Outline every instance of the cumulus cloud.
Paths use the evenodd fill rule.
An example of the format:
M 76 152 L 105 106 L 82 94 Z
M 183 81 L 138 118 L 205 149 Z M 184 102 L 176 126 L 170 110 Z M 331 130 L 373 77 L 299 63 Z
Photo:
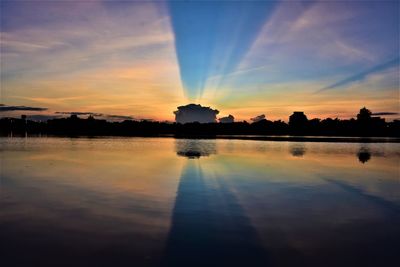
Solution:
M 256 122 L 266 119 L 266 118 L 265 114 L 260 114 L 262 115 L 259 115 L 250 119 L 251 121 Z
M 2 104 L 0 104 L 0 112 L 15 111 L 44 111 L 48 109 L 46 108 L 38 107 L 20 106 L 10 106 Z
M 227 115 L 229 116 L 219 118 L 219 122 L 222 123 L 233 123 L 234 121 L 234 116 L 230 115 Z
M 209 107 L 204 107 L 199 104 L 189 104 L 185 106 L 179 106 L 177 109 L 179 110 L 174 111 L 175 117 L 176 122 L 181 123 L 199 122 L 200 123 L 212 123 L 216 122 L 216 115 L 219 114 L 219 111 L 215 109 L 215 110 Z

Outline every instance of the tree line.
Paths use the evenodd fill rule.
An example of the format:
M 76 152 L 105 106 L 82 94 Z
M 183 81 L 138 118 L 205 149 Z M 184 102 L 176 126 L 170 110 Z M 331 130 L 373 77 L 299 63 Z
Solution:
M 51 119 L 46 122 L 39 122 L 30 120 L 24 115 L 19 118 L 4 118 L 0 119 L 0 135 L 23 135 L 27 134 L 32 135 L 38 134 L 72 136 L 76 135 L 97 136 L 155 136 L 162 135 L 187 136 L 243 135 L 274 135 L 313 136 L 377 136 L 400 137 L 400 120 L 395 120 L 391 122 L 387 122 L 382 118 L 372 116 L 372 112 L 364 107 L 360 111 L 355 118 L 345 120 L 328 118 L 324 119 L 313 119 L 309 120 L 303 112 L 294 112 L 289 118 L 288 123 L 280 120 L 274 121 L 264 119 L 251 123 L 245 121 L 229 123 L 201 123 L 193 122 L 184 124 L 152 121 L 144 120 L 140 121 L 132 120 L 125 120 L 121 122 L 113 122 L 96 119 L 92 116 L 85 118 L 79 118 L 76 114 L 66 118 Z

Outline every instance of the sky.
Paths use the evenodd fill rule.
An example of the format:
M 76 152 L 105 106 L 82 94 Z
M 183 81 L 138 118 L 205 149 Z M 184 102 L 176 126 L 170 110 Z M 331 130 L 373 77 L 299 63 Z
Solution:
M 390 120 L 399 118 L 399 79 L 400 1 L 390 1 L 249 1 L 77 1 L 1 0 L 1 66 L 0 117 L 27 114 L 38 116 L 62 116 L 75 111 L 83 115 L 93 113 L 100 117 L 117 120 L 126 118 L 164 120 L 173 121 L 176 106 L 194 103 L 218 109 L 220 118 L 232 114 L 236 120 L 248 120 L 261 114 L 272 120 L 286 120 L 293 111 L 303 111 L 311 118 L 324 118 L 328 117 L 351 118 L 364 106 Z

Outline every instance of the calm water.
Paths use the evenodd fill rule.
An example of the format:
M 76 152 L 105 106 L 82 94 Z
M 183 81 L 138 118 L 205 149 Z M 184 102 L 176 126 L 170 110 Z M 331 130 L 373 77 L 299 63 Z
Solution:
M 400 180 L 399 176 L 400 144 L 315 143 L 230 140 L 180 140 L 169 138 L 98 138 L 94 139 L 44 138 L 0 138 L 1 157 L 0 248 L 2 266 L 236 266 L 398 266 L 400 246 Z

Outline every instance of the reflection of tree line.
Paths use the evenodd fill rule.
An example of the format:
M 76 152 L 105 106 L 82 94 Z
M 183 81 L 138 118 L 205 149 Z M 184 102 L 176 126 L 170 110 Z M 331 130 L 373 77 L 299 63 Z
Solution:
M 217 174 L 211 175 L 205 175 L 202 168 L 202 161 L 197 159 L 217 154 L 216 141 L 209 140 L 177 139 L 175 143 L 177 155 L 188 158 L 182 171 L 176 197 L 172 218 L 172 224 L 168 236 L 162 265 L 169 266 L 267 266 L 272 259 L 262 244 L 246 213 L 227 183 Z M 290 153 L 295 157 L 303 157 L 307 150 L 305 143 L 292 143 L 289 147 Z M 362 145 L 357 153 L 358 160 L 364 164 L 372 157 L 369 148 Z
M 362 147 L 357 154 L 359 161 L 364 164 L 365 163 L 371 159 L 371 154 L 368 148 Z
M 217 154 L 216 142 L 211 139 L 207 140 L 185 139 L 177 139 L 175 143 L 176 145 L 176 151 L 177 155 L 185 157 L 192 159 L 207 156 L 209 156 L 213 154 Z M 307 150 L 306 143 L 301 143 L 293 142 L 289 144 L 289 150 L 290 154 L 294 157 L 302 157 L 306 154 Z M 364 164 L 370 160 L 372 156 L 371 153 L 370 148 L 363 143 L 358 150 L 356 156 L 360 162 Z
M 201 156 L 209 157 L 218 152 L 215 140 L 202 140 L 179 139 L 175 141 L 177 154 L 188 158 L 182 171 L 177 192 L 170 230 L 168 236 L 162 266 L 271 266 L 275 266 L 277 257 L 277 251 L 284 254 L 290 264 L 284 266 L 304 265 L 302 255 L 288 243 L 276 250 L 272 249 L 268 243 L 261 243 L 257 230 L 253 227 L 245 209 L 241 205 L 233 191 L 227 182 L 212 171 L 206 174 L 203 172 Z M 398 220 L 399 209 L 397 205 L 378 196 L 373 195 L 357 187 L 335 179 L 330 178 L 324 180 L 375 205 L 379 205 L 385 212 L 385 216 L 391 220 Z M 366 163 L 371 157 L 371 151 L 367 144 L 361 144 L 356 154 L 360 163 Z M 296 157 L 304 156 L 307 151 L 306 143 L 290 143 L 289 152 Z M 274 244 L 274 236 L 270 237 L 271 244 Z
M 99 120 L 90 115 L 87 119 L 80 118 L 75 114 L 68 118 L 51 119 L 46 122 L 37 122 L 29 120 L 23 115 L 21 119 L 11 118 L 4 118 L 0 119 L 0 134 L 6 135 L 15 134 L 24 135 L 25 133 L 32 134 L 77 135 L 97 135 L 140 136 L 169 134 L 179 136 L 197 136 L 234 135 L 289 135 L 302 136 L 306 135 L 315 136 L 400 136 L 400 120 L 395 120 L 392 122 L 387 122 L 382 118 L 374 116 L 368 109 L 362 108 L 356 119 L 345 120 L 326 118 L 328 119 L 313 119 L 309 120 L 303 112 L 294 112 L 289 118 L 289 123 L 279 120 L 275 121 L 271 121 L 264 118 L 256 121 L 251 124 L 245 121 L 241 122 L 225 123 L 190 123 L 182 124 L 142 120 L 144 121 L 127 120 L 120 122 L 109 122 L 105 120 Z
M 306 151 L 307 150 L 305 145 L 302 143 L 295 143 L 289 147 L 290 153 L 295 157 L 302 157 L 305 155 Z M 370 160 L 372 156 L 369 148 L 365 146 L 361 146 L 356 154 L 357 157 L 359 161 L 360 162 L 364 164 Z

